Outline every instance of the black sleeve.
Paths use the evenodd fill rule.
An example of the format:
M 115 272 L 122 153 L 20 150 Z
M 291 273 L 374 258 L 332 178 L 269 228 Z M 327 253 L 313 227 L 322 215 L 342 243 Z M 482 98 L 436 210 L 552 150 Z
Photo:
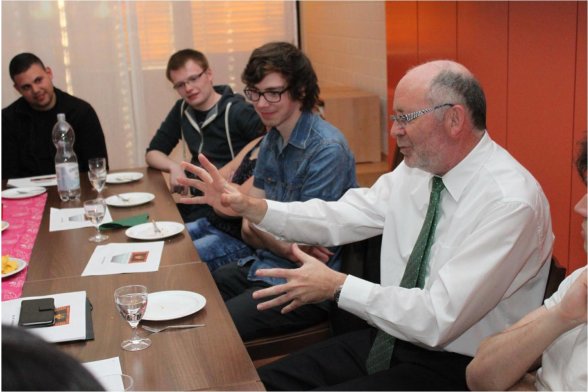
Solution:
M 236 124 L 237 130 L 238 132 L 245 140 L 250 141 L 263 134 L 265 129 L 265 127 L 254 108 L 251 104 L 243 101 L 238 101 L 234 103 L 235 108 L 232 107 L 229 114 L 232 119 L 232 123 Z
M 152 139 L 146 151 L 156 150 L 168 155 L 169 155 L 181 139 L 181 104 L 182 100 L 178 100 L 158 129 Z
M 84 102 L 83 107 L 76 116 L 76 124 L 71 123 L 74 128 L 74 132 L 78 133 L 74 144 L 74 148 L 78 157 L 78 163 L 81 172 L 88 172 L 88 159 L 103 157 L 108 160 L 107 148 L 103 131 L 97 114 L 90 104 Z
M 11 121 L 11 117 L 6 110 L 2 110 L 2 179 L 5 180 L 18 177 L 18 161 L 19 147 L 15 136 L 15 124 Z

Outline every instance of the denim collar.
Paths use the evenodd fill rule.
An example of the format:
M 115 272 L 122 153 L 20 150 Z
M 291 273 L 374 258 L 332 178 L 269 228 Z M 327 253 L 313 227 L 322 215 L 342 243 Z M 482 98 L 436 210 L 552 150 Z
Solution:
M 287 143 L 295 147 L 301 149 L 306 149 L 309 137 L 311 133 L 312 127 L 316 119 L 315 118 L 316 115 L 311 112 L 307 111 L 303 111 L 294 128 Z M 281 137 L 278 130 L 274 127 L 271 131 L 275 131 L 275 138 Z M 285 147 L 283 144 L 280 150 L 281 150 Z

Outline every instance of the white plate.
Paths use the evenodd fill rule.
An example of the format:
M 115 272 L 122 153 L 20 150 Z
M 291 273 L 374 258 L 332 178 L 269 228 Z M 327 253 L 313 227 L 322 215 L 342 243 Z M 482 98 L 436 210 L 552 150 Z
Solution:
M 162 222 L 156 222 L 158 228 L 160 229 L 161 233 L 156 233 L 152 222 L 145 223 L 128 228 L 124 233 L 130 238 L 142 240 L 155 240 L 170 237 L 183 231 L 185 227 L 182 223 L 160 221 Z
M 153 321 L 170 320 L 186 316 L 194 313 L 202 309 L 206 303 L 205 297 L 195 292 L 185 291 L 161 291 L 157 292 L 149 293 L 147 307 L 143 319 Z
M 19 187 L 17 188 L 11 188 L 4 190 L 1 194 L 3 198 L 12 199 L 19 199 L 28 198 L 32 197 L 37 196 L 46 192 L 46 188 L 42 187 Z
M 139 179 L 143 178 L 143 174 L 138 172 L 121 172 L 119 173 L 114 173 L 108 174 L 106 179 L 106 183 L 111 184 L 116 184 L 127 183 L 139 180 Z
M 120 193 L 121 198 L 116 195 L 110 196 L 105 199 L 106 204 L 110 206 L 121 207 L 128 207 L 140 205 L 147 203 L 151 201 L 155 198 L 155 194 L 144 192 L 131 192 L 127 193 Z M 123 200 L 122 198 L 126 199 L 128 200 Z
M 9 227 L 9 223 L 6 221 L 1 221 L 1 226 L 0 231 L 3 231 Z
M 23 270 L 27 265 L 27 264 L 24 260 L 16 258 L 10 257 L 10 259 L 16 261 L 18 265 L 16 269 L 8 273 L 4 274 L 2 274 L 2 278 L 8 277 L 13 275 Z

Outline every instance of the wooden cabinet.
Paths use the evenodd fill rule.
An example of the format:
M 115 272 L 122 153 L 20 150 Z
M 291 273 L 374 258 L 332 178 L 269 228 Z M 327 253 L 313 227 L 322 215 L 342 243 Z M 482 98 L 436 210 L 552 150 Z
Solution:
M 343 132 L 346 138 L 357 162 L 379 162 L 381 158 L 381 114 L 379 97 L 375 94 L 352 87 L 342 86 L 323 86 L 320 96 L 325 103 L 323 110 L 324 118 Z

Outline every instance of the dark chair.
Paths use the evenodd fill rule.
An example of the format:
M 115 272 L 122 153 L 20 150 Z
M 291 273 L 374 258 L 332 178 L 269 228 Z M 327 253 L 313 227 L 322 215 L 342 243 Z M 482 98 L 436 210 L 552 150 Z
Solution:
M 547 283 L 546 284 L 543 300 L 547 299 L 556 292 L 561 282 L 565 279 L 566 273 L 566 268 L 562 267 L 554 256 L 553 256 L 551 260 Z

